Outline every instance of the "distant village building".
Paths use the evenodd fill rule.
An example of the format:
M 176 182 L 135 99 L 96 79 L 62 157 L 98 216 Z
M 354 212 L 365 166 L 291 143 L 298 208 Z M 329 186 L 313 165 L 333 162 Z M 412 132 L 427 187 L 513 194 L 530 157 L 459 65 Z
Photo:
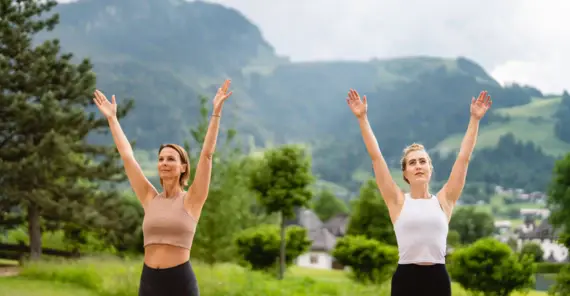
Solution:
M 519 250 L 525 243 L 534 242 L 540 245 L 544 253 L 543 260 L 550 262 L 568 262 L 568 249 L 563 245 L 557 242 L 559 235 L 559 231 L 554 229 L 547 219 L 549 218 L 543 218 L 538 226 L 533 219 L 526 219 L 524 224 L 517 231 L 518 236 L 517 243 Z
M 331 253 L 335 247 L 337 238 L 343 237 L 346 233 L 349 216 L 345 214 L 341 214 L 333 217 L 324 224 L 314 212 L 308 209 L 297 209 L 295 218 L 285 223 L 288 225 L 296 225 L 307 228 L 308 236 L 312 243 L 308 252 L 299 256 L 295 261 L 298 266 L 323 269 L 343 269 L 344 267 L 335 260 Z

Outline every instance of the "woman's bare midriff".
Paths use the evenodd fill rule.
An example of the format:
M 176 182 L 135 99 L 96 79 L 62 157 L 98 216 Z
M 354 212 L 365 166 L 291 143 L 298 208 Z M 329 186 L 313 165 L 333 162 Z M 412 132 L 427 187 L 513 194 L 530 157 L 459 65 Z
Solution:
M 413 263 L 417 265 L 426 266 L 435 265 L 435 263 L 425 262 L 422 262 L 418 263 Z
M 190 250 L 185 248 L 178 247 L 170 245 L 158 244 L 153 244 L 145 247 L 144 261 L 146 265 L 152 268 L 168 268 L 180 265 L 188 261 L 190 256 Z

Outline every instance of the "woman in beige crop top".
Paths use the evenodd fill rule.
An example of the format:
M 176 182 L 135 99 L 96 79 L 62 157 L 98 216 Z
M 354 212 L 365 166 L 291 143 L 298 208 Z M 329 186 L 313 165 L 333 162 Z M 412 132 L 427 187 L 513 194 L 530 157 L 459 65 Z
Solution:
M 144 261 L 139 292 L 139 296 L 176 295 L 194 296 L 199 294 L 195 276 L 189 261 L 191 245 L 202 208 L 208 196 L 212 165 L 212 156 L 215 150 L 223 104 L 232 93 L 228 91 L 230 80 L 226 80 L 218 90 L 213 100 L 213 112 L 197 166 L 195 177 L 189 189 L 185 191 L 189 177 L 190 165 L 188 155 L 180 145 L 170 144 L 162 145 L 159 150 L 158 171 L 162 188 L 161 193 L 149 182 L 135 158 L 130 144 L 121 128 L 116 116 L 117 106 L 114 94 L 111 103 L 99 89 L 94 94 L 94 101 L 102 114 L 107 118 L 114 141 L 121 156 L 128 179 L 145 212 L 143 224 L 144 246 Z

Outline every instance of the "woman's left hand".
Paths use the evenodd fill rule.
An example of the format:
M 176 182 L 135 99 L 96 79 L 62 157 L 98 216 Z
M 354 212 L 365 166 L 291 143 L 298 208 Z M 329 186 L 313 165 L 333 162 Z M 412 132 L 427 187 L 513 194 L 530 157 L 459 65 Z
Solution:
M 492 100 L 491 99 L 487 92 L 488 91 L 482 91 L 477 99 L 473 98 L 472 99 L 470 110 L 471 114 L 471 117 L 477 120 L 479 120 L 486 114 L 487 110 L 489 110 L 492 104 Z
M 213 103 L 213 114 L 217 116 L 219 116 L 222 110 L 223 102 L 224 104 L 225 100 L 231 96 L 233 92 L 228 93 L 228 89 L 231 83 L 231 81 L 232 80 L 226 79 L 223 84 L 218 90 L 214 98 Z

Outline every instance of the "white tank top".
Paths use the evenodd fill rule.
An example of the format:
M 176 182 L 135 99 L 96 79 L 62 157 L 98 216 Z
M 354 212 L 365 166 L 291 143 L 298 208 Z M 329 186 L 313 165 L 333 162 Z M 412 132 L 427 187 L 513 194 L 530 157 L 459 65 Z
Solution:
M 433 195 L 428 199 L 414 199 L 410 197 L 409 193 L 404 194 L 404 203 L 399 216 L 394 226 L 399 252 L 399 264 L 426 263 L 436 263 L 445 264 L 446 244 L 448 230 L 448 218 L 442 209 L 437 197 Z

